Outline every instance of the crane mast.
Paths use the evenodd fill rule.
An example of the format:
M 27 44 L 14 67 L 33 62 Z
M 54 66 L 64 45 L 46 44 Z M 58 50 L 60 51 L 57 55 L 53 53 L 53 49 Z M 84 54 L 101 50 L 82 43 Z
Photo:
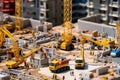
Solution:
M 64 23 L 67 22 L 71 22 L 72 24 L 72 0 L 64 0 Z
M 22 17 L 23 17 L 23 0 L 15 0 L 15 14 L 16 18 L 15 22 L 16 28 L 17 30 L 21 30 L 23 27 L 23 20 L 19 18 Z
M 63 40 L 59 41 L 58 46 L 60 49 L 67 50 L 68 51 L 74 49 L 74 45 L 72 43 L 73 36 L 72 31 L 72 26 L 73 28 L 72 21 L 72 0 L 64 0 L 64 25 L 63 23 L 64 30 L 62 34 L 62 39 Z
M 118 38 L 117 36 L 118 46 L 119 50 L 120 48 L 120 22 L 118 22 L 117 25 L 117 32 Z

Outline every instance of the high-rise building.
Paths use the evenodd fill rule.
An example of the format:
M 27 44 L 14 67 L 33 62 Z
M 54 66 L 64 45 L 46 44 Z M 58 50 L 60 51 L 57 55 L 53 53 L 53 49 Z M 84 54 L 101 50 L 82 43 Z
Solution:
M 63 21 L 63 17 L 62 19 L 63 13 L 63 9 L 62 8 L 63 4 L 62 0 L 24 0 L 24 17 L 36 19 L 40 20 L 39 19 L 43 21 L 48 21 L 53 23 L 53 25 L 57 25 L 62 23 Z
M 100 19 L 101 17 L 101 22 L 105 23 L 106 24 L 112 25 L 116 25 L 116 21 L 120 20 L 120 0 L 88 0 L 88 5 L 87 3 L 88 7 L 88 16 L 91 16 L 95 14 L 99 14 L 101 15 Z
M 77 22 L 78 19 L 84 17 L 88 16 L 87 15 L 87 0 L 72 0 L 72 7 L 73 5 L 72 9 L 73 11 L 71 12 L 73 12 L 72 16 L 73 20 L 73 22 Z
M 24 0 L 24 17 L 32 18 L 36 19 L 40 19 L 44 21 L 44 20 L 47 21 L 54 23 L 52 24 L 54 25 L 59 25 L 63 23 L 63 10 L 64 12 L 63 8 L 64 4 L 63 1 L 65 0 Z M 87 0 L 73 0 L 73 22 L 77 22 L 77 18 L 78 19 L 82 17 L 85 17 L 87 14 L 87 9 L 86 5 L 87 6 L 86 4 Z
M 1 5 L 2 7 L 1 11 L 4 13 L 11 14 L 9 15 L 14 15 L 15 13 L 15 0 L 0 0 L 0 5 L 1 3 L 0 7 Z

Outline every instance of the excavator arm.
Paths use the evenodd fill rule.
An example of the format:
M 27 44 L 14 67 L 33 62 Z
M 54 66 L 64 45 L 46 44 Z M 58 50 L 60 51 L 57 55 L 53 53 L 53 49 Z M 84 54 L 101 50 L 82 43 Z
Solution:
M 6 66 L 9 68 L 15 68 L 19 66 L 20 64 L 25 63 L 26 63 L 26 59 L 29 57 L 34 55 L 34 53 L 41 50 L 41 47 L 38 47 L 34 49 L 29 52 L 24 56 L 19 59 L 19 61 L 10 61 L 6 63 Z
M 5 35 L 2 30 L 0 26 L 0 48 L 4 46 L 5 40 Z
M 0 27 L 0 33 L 2 40 L 1 38 L 1 44 L 0 42 L 1 45 L 0 46 L 3 45 L 2 42 L 6 41 L 5 40 L 5 35 L 6 35 L 13 41 L 13 45 L 11 50 L 14 54 L 15 60 L 18 61 L 20 57 L 20 55 L 19 57 L 21 49 L 19 47 L 18 40 L 14 37 L 13 36 L 5 27 Z

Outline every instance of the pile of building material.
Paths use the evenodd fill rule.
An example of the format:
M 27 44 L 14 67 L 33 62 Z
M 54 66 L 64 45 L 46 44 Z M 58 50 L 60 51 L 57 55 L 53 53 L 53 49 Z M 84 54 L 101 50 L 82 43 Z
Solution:
M 102 75 L 108 73 L 108 69 L 111 67 L 108 66 L 104 66 L 106 67 L 101 67 L 96 70 L 96 72 L 98 75 Z
M 109 56 L 111 51 L 112 50 L 108 49 L 104 51 L 99 53 L 100 54 L 97 54 L 96 60 L 102 62 L 106 63 L 107 62 L 112 62 L 112 58 Z
M 79 74 L 82 79 L 85 80 L 91 80 L 92 77 L 93 79 L 93 73 L 91 72 L 86 71 L 84 72 L 83 72 Z
M 6 73 L 2 72 L 0 72 L 0 80 L 11 80 L 10 77 L 10 75 Z

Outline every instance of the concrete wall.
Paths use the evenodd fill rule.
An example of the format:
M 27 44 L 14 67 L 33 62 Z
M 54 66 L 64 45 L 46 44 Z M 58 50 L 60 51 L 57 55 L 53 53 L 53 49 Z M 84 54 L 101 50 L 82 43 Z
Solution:
M 78 25 L 77 29 L 78 31 L 83 30 L 97 30 L 101 33 L 106 33 L 109 34 L 107 35 L 116 39 L 117 37 L 117 32 L 115 27 L 106 25 L 104 24 L 100 24 L 91 22 L 85 21 L 79 19 L 78 21 Z
M 92 16 L 83 18 L 80 19 L 83 20 L 93 22 L 97 23 L 101 23 L 100 16 L 101 15 L 96 15 Z
M 43 26 L 42 27 L 39 20 L 30 19 L 26 18 L 19 18 L 24 20 L 24 27 L 31 27 L 36 28 L 38 26 L 42 28 Z M 48 22 L 45 22 L 45 24 L 46 24 L 48 28 L 46 29 L 51 29 L 53 27 L 52 23 Z M 14 22 L 15 18 L 14 16 L 10 16 L 10 17 Z

